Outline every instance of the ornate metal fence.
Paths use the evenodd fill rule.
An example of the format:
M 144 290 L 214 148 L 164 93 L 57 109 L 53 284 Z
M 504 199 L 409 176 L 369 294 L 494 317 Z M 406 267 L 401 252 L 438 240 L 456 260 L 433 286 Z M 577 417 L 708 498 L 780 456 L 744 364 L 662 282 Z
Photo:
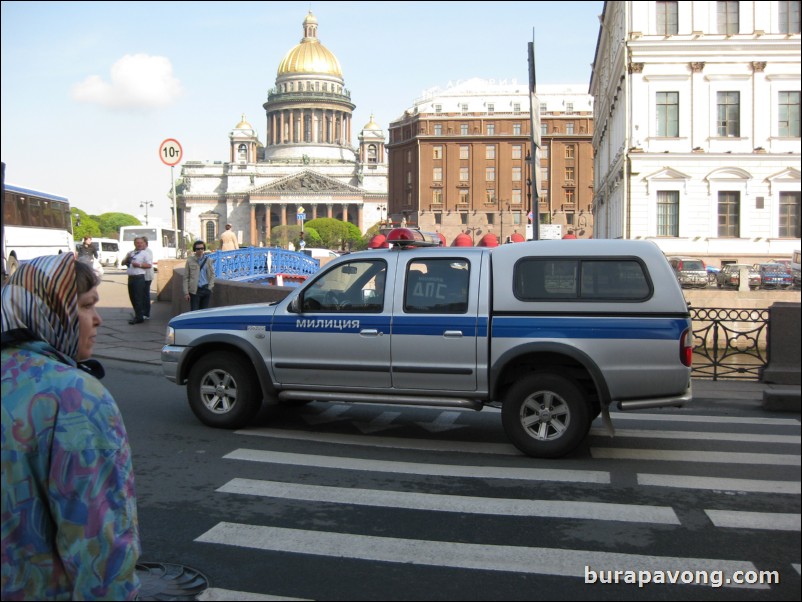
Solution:
M 691 308 L 690 313 L 693 321 L 694 337 L 693 378 L 741 380 L 760 380 L 761 374 L 767 363 L 767 328 L 769 317 L 769 309 L 695 308 Z
M 229 251 L 217 251 L 211 254 L 215 268 L 215 276 L 222 279 L 240 281 L 245 281 L 269 278 L 278 274 L 289 275 L 303 275 L 307 276 L 317 272 L 320 266 L 319 261 L 301 253 L 289 251 L 278 248 L 270 248 L 253 247 Z

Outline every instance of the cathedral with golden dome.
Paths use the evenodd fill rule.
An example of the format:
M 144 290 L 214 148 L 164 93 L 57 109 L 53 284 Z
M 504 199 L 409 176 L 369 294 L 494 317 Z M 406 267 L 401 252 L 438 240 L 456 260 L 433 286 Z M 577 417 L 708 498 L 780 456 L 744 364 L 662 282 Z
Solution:
M 329 216 L 355 224 L 363 232 L 378 222 L 387 206 L 388 172 L 384 132 L 373 118 L 359 131 L 356 147 L 352 142 L 354 106 L 338 58 L 317 38 L 318 21 L 310 10 L 303 22 L 303 36 L 299 44 L 289 50 L 279 64 L 275 82 L 263 106 L 266 116 L 265 142 L 261 142 L 256 130 L 244 115 L 228 135 L 230 151 L 227 161 L 184 161 L 177 191 L 178 206 L 184 217 L 184 230 L 209 242 L 217 241 L 223 228 L 230 222 L 242 246 L 269 246 L 271 228 L 282 225 L 295 225 L 301 211 L 307 220 Z

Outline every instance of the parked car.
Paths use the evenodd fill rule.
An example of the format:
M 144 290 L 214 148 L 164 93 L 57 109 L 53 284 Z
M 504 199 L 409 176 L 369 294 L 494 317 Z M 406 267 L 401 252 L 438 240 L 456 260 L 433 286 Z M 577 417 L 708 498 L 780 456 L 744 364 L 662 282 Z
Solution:
M 324 248 L 306 248 L 301 249 L 302 253 L 314 259 L 333 259 L 340 256 L 340 254 L 334 251 Z
M 697 258 L 677 257 L 669 257 L 668 259 L 682 288 L 705 288 L 708 284 L 708 277 L 705 264 L 702 260 Z
M 760 287 L 760 275 L 751 265 L 745 264 L 726 264 L 718 274 L 716 283 L 719 288 L 728 287 L 739 288 L 740 284 L 740 272 L 742 268 L 747 269 L 749 276 L 749 286 L 750 290 L 754 290 Z
M 754 265 L 759 274 L 760 280 L 760 287 L 764 289 L 781 288 L 790 288 L 793 284 L 793 277 L 790 271 L 786 267 L 779 263 L 765 263 Z
M 708 278 L 708 283 L 712 285 L 712 284 L 716 284 L 717 280 L 717 276 L 721 269 L 711 265 L 706 265 L 706 270 Z

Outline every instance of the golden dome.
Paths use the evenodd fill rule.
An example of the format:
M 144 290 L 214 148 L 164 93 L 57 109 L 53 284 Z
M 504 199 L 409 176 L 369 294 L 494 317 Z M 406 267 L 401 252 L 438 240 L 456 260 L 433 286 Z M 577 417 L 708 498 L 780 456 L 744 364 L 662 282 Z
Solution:
M 247 121 L 246 122 L 245 115 L 243 114 L 240 122 L 236 125 L 234 129 L 253 129 L 252 125 Z
M 333 75 L 342 78 L 342 71 L 338 59 L 326 47 L 322 45 L 317 37 L 317 20 L 310 11 L 303 23 L 304 36 L 299 44 L 290 50 L 281 62 L 278 68 L 277 76 L 292 74 L 303 73 Z
M 381 130 L 381 127 L 375 122 L 375 118 L 373 114 L 371 114 L 369 123 L 364 126 L 362 130 Z

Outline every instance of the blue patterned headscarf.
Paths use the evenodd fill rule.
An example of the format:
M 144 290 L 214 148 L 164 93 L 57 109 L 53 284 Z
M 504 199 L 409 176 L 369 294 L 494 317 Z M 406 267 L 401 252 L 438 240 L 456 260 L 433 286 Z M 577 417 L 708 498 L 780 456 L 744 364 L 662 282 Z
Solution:
M 12 276 L 2 290 L 2 335 L 5 342 L 9 336 L 27 332 L 27 337 L 45 341 L 63 355 L 75 360 L 77 356 L 79 337 L 75 259 L 72 253 L 64 253 L 59 255 L 39 257 L 22 264 Z

